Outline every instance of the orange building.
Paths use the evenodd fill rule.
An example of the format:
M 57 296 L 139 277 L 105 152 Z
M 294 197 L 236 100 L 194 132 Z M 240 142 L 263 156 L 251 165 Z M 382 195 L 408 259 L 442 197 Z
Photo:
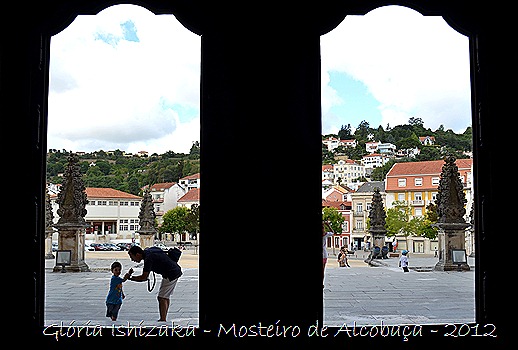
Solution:
M 444 163 L 442 159 L 433 161 L 411 162 L 395 163 L 386 176 L 385 186 L 386 196 L 386 207 L 391 209 L 393 201 L 405 201 L 412 207 L 412 216 L 421 216 L 425 214 L 425 209 L 428 204 L 436 200 L 442 167 Z M 472 197 L 471 189 L 472 181 L 472 167 L 473 163 L 472 159 L 457 159 L 456 163 L 464 188 L 467 201 L 469 202 Z

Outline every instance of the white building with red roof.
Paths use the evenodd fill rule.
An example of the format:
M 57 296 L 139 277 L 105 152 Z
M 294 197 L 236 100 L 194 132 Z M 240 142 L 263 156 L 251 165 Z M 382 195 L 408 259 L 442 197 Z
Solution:
M 200 173 L 194 173 L 196 174 L 189 175 L 179 179 L 179 184 L 183 187 L 187 189 L 187 191 L 193 188 L 200 188 Z
M 347 186 L 352 188 L 357 187 L 357 183 L 363 178 L 365 177 L 365 166 L 352 159 L 341 159 L 333 165 L 333 170 L 334 176 L 333 180 L 334 184 L 339 184 Z
M 186 207 L 190 209 L 192 205 L 196 204 L 199 205 L 200 203 L 200 189 L 198 188 L 192 188 L 192 189 L 188 191 L 185 195 L 178 199 L 178 206 Z
M 150 187 L 150 192 L 157 217 L 158 224 L 162 224 L 162 217 L 167 211 L 172 209 L 178 206 L 178 199 L 185 195 L 188 191 L 187 187 L 183 186 L 176 182 L 165 182 L 161 183 L 157 183 L 151 186 Z
M 111 188 L 103 188 L 87 187 L 85 191 L 87 195 L 88 202 L 85 208 L 87 212 L 85 216 L 85 221 L 91 226 L 87 230 L 85 239 L 97 241 L 99 239 L 106 241 L 113 239 L 128 239 L 138 237 L 135 233 L 139 228 L 139 216 L 142 197 Z M 57 194 L 51 194 L 51 203 L 53 210 L 55 224 L 59 219 L 57 213 L 58 205 L 56 202 L 57 198 Z

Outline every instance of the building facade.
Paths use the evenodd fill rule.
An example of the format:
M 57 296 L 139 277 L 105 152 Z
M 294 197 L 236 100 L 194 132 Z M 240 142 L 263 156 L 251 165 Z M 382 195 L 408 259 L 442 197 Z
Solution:
M 87 229 L 85 239 L 96 241 L 109 241 L 112 239 L 135 239 L 139 237 L 136 231 L 140 228 L 139 221 L 140 206 L 143 198 L 129 193 L 110 188 L 97 188 L 87 187 L 86 191 L 88 202 L 85 208 L 87 212 L 84 220 L 91 226 Z M 60 219 L 57 213 L 58 207 L 56 194 L 51 194 L 51 203 L 54 216 L 54 224 Z M 57 233 L 55 233 L 53 239 L 57 241 Z
M 361 249 L 368 249 L 368 244 L 370 236 L 368 229 L 368 219 L 375 187 L 379 189 L 385 203 L 385 186 L 384 181 L 372 181 L 363 183 L 355 192 L 351 193 L 351 200 L 352 206 L 351 210 L 352 214 L 352 218 L 351 245 L 350 249 L 356 250 Z
M 442 168 L 444 164 L 444 160 L 436 160 L 432 161 L 412 162 L 395 163 L 386 176 L 385 184 L 386 200 L 386 209 L 392 208 L 395 201 L 404 202 L 408 203 L 411 209 L 411 216 L 424 216 L 426 213 L 426 206 L 431 203 L 435 203 L 436 201 Z M 469 217 L 473 201 L 472 180 L 473 168 L 473 161 L 470 157 L 469 159 L 457 159 L 456 162 L 463 187 L 466 200 L 466 213 L 465 218 L 466 222 L 471 221 Z M 399 250 L 405 249 L 415 253 L 430 253 L 434 252 L 437 245 L 437 241 L 423 237 L 408 235 L 410 236 L 396 236 Z M 467 254 L 474 254 L 474 242 L 472 232 L 468 230 L 466 233 L 466 240 Z

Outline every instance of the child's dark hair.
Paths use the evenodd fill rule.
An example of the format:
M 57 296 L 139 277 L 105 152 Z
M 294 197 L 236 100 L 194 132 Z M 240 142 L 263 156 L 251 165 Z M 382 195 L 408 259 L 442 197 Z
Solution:
M 111 266 L 111 270 L 112 272 L 114 268 L 118 267 L 122 269 L 122 264 L 120 262 L 116 261 L 112 263 Z

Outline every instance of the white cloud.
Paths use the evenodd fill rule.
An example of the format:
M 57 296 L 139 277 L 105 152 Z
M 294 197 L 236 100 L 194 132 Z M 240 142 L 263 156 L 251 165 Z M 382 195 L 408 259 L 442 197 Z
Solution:
M 186 30 L 172 15 L 155 15 L 141 7 L 130 5 L 121 5 L 108 8 L 94 16 L 80 16 L 67 28 L 53 37 L 51 41 L 48 147 L 78 151 L 109 150 L 115 147 L 129 152 L 143 150 L 160 153 L 170 150 L 177 152 L 188 152 L 193 141 L 199 140 L 200 37 Z M 173 106 L 181 106 L 197 112 L 192 120 L 181 119 Z M 121 25 L 129 21 L 134 25 L 138 42 L 125 40 L 127 33 Z M 197 123 L 197 130 L 193 133 L 193 123 Z
M 200 139 L 199 104 L 201 38 L 187 30 L 171 15 L 156 15 L 139 6 L 129 5 L 118 5 L 106 9 L 97 15 L 78 16 L 70 26 L 51 39 L 48 148 L 84 151 L 120 149 L 130 152 L 144 151 L 161 153 L 171 150 L 177 152 L 188 152 L 193 142 Z M 342 95 L 330 86 L 329 71 L 343 72 L 366 85 L 369 91 L 380 104 L 382 126 L 406 123 L 410 117 L 422 117 L 426 127 L 435 129 L 441 124 L 460 133 L 471 123 L 468 39 L 450 28 L 441 17 L 427 17 L 407 8 L 396 6 L 378 8 L 364 16 L 348 16 L 336 29 L 321 37 L 323 130 L 335 130 L 346 122 L 330 112 L 332 106 L 343 104 Z M 137 41 L 126 40 L 127 30 L 134 28 Z
M 382 115 L 382 126 L 407 123 L 410 117 L 420 117 L 426 126 L 434 130 L 441 124 L 457 132 L 463 132 L 467 126 L 471 125 L 469 43 L 468 38 L 455 31 L 439 16 L 423 16 L 417 12 L 408 8 L 397 6 L 387 6 L 372 11 L 364 16 L 347 16 L 337 28 L 321 37 L 322 76 L 331 71 L 344 72 L 365 84 L 376 100 L 380 102 L 380 111 Z M 329 101 L 334 102 L 334 96 L 329 94 L 329 89 L 323 85 L 323 122 L 326 122 L 325 114 L 330 108 Z

